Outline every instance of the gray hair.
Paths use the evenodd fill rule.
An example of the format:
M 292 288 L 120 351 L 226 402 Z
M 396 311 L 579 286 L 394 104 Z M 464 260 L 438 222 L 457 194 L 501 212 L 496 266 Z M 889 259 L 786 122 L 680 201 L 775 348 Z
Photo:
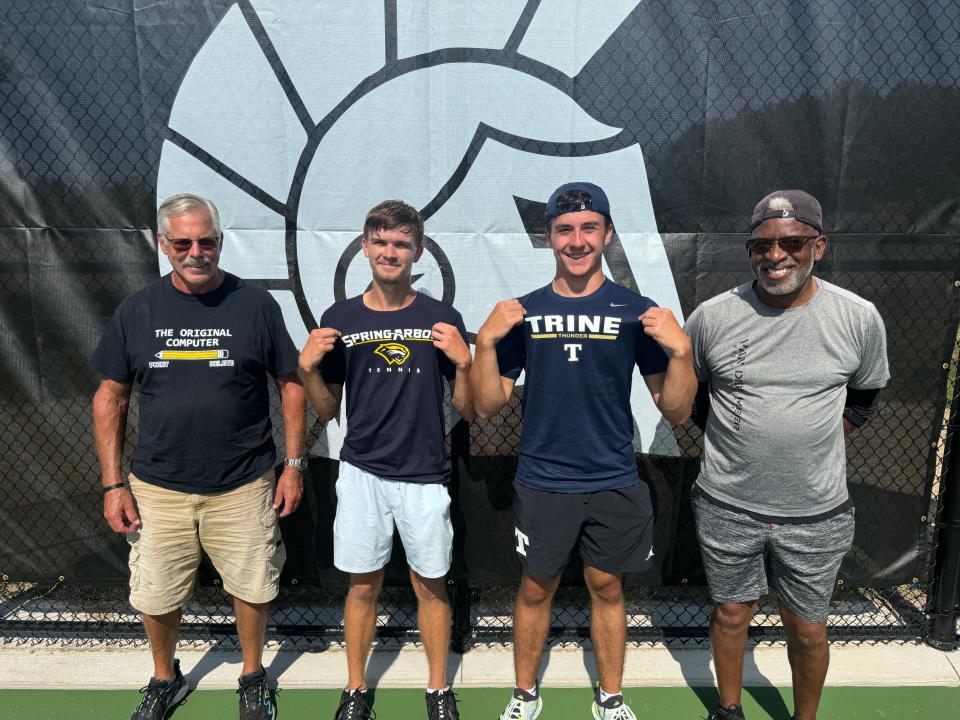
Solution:
M 207 209 L 210 215 L 217 236 L 221 234 L 221 227 L 219 213 L 213 202 L 203 197 L 188 193 L 179 193 L 166 198 L 157 209 L 157 231 L 166 235 L 168 228 L 168 217 L 179 215 L 202 207 Z

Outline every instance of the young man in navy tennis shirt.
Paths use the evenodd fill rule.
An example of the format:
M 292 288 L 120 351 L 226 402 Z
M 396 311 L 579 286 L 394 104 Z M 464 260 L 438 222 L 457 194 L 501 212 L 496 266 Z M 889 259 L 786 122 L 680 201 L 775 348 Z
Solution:
M 545 214 L 547 238 L 555 256 L 556 270 L 553 282 L 522 297 L 499 302 L 478 332 L 471 381 L 478 416 L 490 419 L 506 404 L 521 370 L 526 372 L 514 511 L 518 555 L 523 571 L 514 614 L 515 691 L 500 720 L 535 720 L 542 708 L 536 676 L 548 632 L 552 599 L 571 551 L 578 545 L 584 564 L 584 578 L 591 597 L 591 631 L 600 681 L 591 711 L 597 720 L 633 720 L 635 716 L 620 695 L 627 633 L 621 574 L 646 569 L 651 564 L 653 517 L 648 488 L 638 477 L 634 450 L 630 390 L 634 365 L 638 367 L 658 409 L 667 420 L 679 424 L 687 419 L 697 388 L 689 340 L 670 310 L 605 278 L 601 259 L 613 233 L 608 198 L 597 185 L 580 182 L 560 186 L 549 199 Z
M 474 416 L 468 373 L 472 362 L 462 318 L 455 309 L 412 289 L 411 269 L 423 252 L 423 222 L 416 209 L 399 201 L 386 201 L 373 208 L 365 218 L 362 246 L 373 273 L 371 288 L 361 296 L 338 302 L 326 310 L 300 355 L 300 367 L 307 393 L 324 422 L 337 417 L 345 384 L 346 388 L 347 435 L 341 453 L 334 532 L 334 563 L 351 577 L 345 610 L 344 627 L 349 677 L 335 720 L 365 720 L 371 715 L 363 672 L 375 632 L 376 604 L 391 551 L 395 523 L 411 569 L 410 578 L 418 599 L 418 624 L 430 668 L 426 699 L 429 719 L 458 720 L 455 698 L 447 685 L 445 669 L 450 637 L 451 612 L 444 581 L 452 560 L 452 529 L 446 485 L 452 472 L 445 444 L 443 379 L 450 383 L 453 407 L 468 421 Z

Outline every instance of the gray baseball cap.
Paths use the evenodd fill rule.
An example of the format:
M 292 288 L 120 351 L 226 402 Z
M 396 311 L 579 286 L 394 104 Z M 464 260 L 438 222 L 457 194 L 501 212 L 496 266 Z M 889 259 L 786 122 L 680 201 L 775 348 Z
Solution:
M 823 230 L 822 210 L 819 202 L 807 192 L 800 190 L 778 190 L 767 195 L 756 205 L 753 211 L 750 228 L 751 232 L 766 219 L 773 218 L 793 218 L 814 228 L 818 234 L 822 234 Z

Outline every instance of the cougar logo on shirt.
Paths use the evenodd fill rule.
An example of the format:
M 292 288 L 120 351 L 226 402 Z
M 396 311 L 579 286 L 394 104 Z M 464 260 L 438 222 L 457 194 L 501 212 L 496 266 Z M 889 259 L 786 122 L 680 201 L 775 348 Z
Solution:
M 406 346 L 399 343 L 381 343 L 374 352 L 385 360 L 388 365 L 402 365 L 410 355 L 410 350 Z

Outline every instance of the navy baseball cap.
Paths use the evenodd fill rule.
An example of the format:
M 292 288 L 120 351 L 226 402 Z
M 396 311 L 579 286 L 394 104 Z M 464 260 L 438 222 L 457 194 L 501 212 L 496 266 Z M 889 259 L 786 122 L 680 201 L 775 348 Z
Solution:
M 591 183 L 583 182 L 573 182 L 562 185 L 553 192 L 547 203 L 544 216 L 546 223 L 560 215 L 570 212 L 576 212 L 588 210 L 603 214 L 609 222 L 611 219 L 609 203 L 607 196 L 601 188 Z M 584 200 L 571 203 L 558 203 L 559 197 L 564 194 L 577 191 L 583 193 L 587 196 Z
M 819 202 L 807 192 L 800 190 L 779 190 L 765 196 L 754 208 L 751 220 L 751 232 L 766 219 L 773 218 L 793 218 L 814 228 L 818 234 L 822 234 L 823 230 L 822 210 Z

